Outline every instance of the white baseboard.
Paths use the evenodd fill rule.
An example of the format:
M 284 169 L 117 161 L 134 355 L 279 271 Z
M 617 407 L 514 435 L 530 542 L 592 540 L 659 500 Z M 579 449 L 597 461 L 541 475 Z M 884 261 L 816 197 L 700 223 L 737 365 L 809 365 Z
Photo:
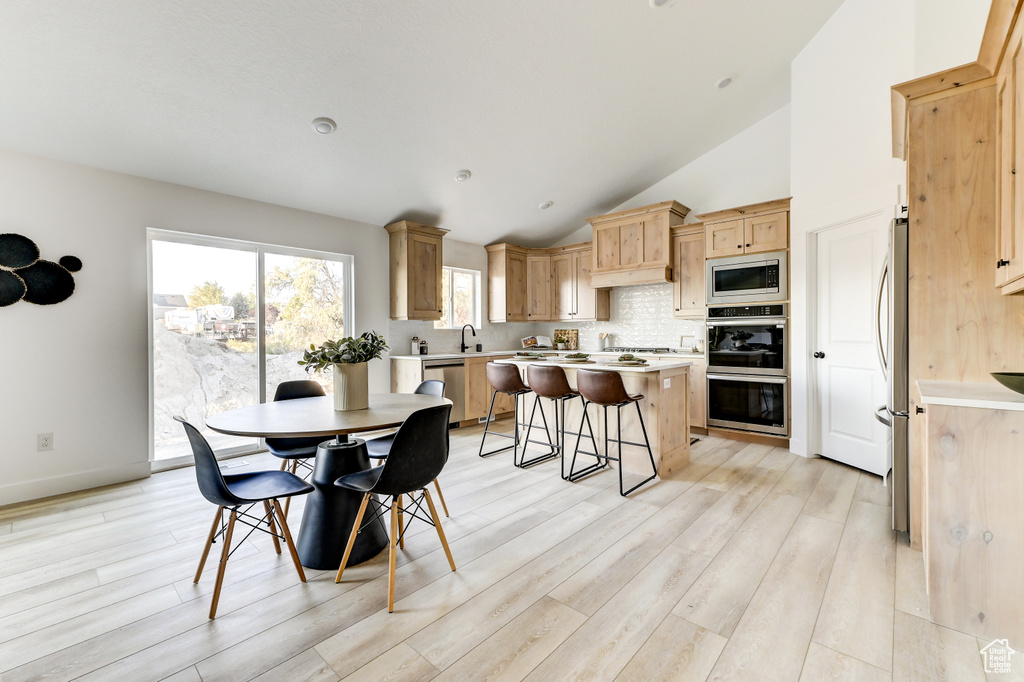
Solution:
M 0 486 L 0 507 L 4 506 L 87 489 L 150 477 L 150 463 L 145 461 L 121 466 L 97 469 L 74 473 L 43 479 Z

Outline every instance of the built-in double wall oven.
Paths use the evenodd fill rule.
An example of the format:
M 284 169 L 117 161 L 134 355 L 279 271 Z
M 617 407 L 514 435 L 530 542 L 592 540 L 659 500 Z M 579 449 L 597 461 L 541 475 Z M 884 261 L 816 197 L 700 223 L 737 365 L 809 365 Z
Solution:
M 789 371 L 788 311 L 785 302 L 759 305 L 708 307 L 707 340 L 708 425 L 788 437 Z

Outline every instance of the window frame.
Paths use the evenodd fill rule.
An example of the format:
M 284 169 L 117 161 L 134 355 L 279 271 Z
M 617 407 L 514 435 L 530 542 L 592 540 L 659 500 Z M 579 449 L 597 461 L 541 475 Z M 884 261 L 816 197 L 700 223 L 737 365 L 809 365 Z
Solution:
M 482 277 L 482 271 L 452 266 L 442 266 L 442 278 L 447 271 L 450 278 L 452 273 L 464 273 L 473 276 L 474 281 L 472 311 L 473 309 L 473 319 L 470 323 L 474 328 L 479 329 L 482 315 L 481 295 Z M 449 312 L 449 320 L 454 307 L 453 301 L 454 291 L 454 286 L 450 285 L 448 298 L 442 301 L 442 308 L 447 304 Z M 440 331 L 449 330 L 461 330 L 463 326 L 451 326 L 451 321 L 448 326 L 437 326 L 440 320 L 434 322 L 433 329 Z
M 266 341 L 265 337 L 266 319 L 265 283 L 266 279 L 265 256 L 269 254 L 303 258 L 316 258 L 343 263 L 345 275 L 345 289 L 343 300 L 345 315 L 345 334 L 350 336 L 356 327 L 355 290 L 355 257 L 351 255 L 244 240 L 156 228 L 147 228 L 147 310 L 148 356 L 148 434 L 148 450 L 150 466 L 153 472 L 193 465 L 194 458 L 190 455 L 157 460 L 155 456 L 155 399 L 154 382 L 155 376 L 153 298 L 153 241 L 161 241 L 229 249 L 253 253 L 257 260 L 256 280 L 257 344 L 257 399 L 260 404 L 267 402 L 266 371 Z M 256 447 L 241 446 L 215 451 L 217 459 L 225 459 L 258 453 L 266 450 L 264 439 L 259 438 Z

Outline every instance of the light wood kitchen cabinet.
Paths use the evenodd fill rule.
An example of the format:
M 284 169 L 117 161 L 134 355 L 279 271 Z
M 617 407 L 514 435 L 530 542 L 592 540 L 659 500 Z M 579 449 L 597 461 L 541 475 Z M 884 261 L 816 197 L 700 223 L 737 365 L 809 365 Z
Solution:
M 440 320 L 442 315 L 442 274 L 443 260 L 442 239 L 447 230 L 408 221 L 400 221 L 384 227 L 389 232 L 390 270 L 390 318 L 394 320 Z
M 538 255 L 531 252 L 527 256 L 527 298 L 528 302 L 527 317 L 530 322 L 548 321 L 552 320 L 551 307 L 552 296 L 551 285 L 551 259 L 549 255 Z
M 689 383 L 690 398 L 689 407 L 690 426 L 702 429 L 707 429 L 707 386 L 706 377 L 707 361 L 702 357 L 688 358 L 693 363 L 690 368 Z
M 593 228 L 593 267 L 591 273 L 591 286 L 604 287 L 671 281 L 671 228 L 683 224 L 689 209 L 678 202 L 669 201 L 635 209 L 594 217 L 588 219 Z
M 790 198 L 708 213 L 697 217 L 704 222 L 705 234 L 705 258 L 714 258 L 784 250 L 788 249 L 788 222 Z
M 1024 412 L 1002 408 L 1020 398 L 994 384 L 962 384 L 950 382 L 922 382 L 927 440 L 924 468 L 925 481 L 923 526 L 926 581 L 931 621 L 987 641 L 1007 637 L 1013 642 L 1024 641 L 1024 581 L 1020 580 L 1024 558 L 1024 491 Z M 929 394 L 944 384 L 953 388 L 938 392 L 954 394 L 962 387 L 968 387 L 974 407 L 934 404 Z M 1005 393 L 1009 397 L 996 401 L 986 410 L 983 396 L 986 391 Z
M 486 377 L 486 366 L 488 362 L 513 357 L 509 356 L 466 357 L 465 362 L 465 419 L 469 420 L 482 418 L 487 416 L 492 393 L 492 389 Z M 504 414 L 513 410 L 512 397 L 499 393 L 495 400 L 494 414 Z
M 705 270 L 705 238 L 703 224 L 693 224 L 673 229 L 673 316 L 679 318 L 704 318 L 706 313 Z
M 551 268 L 552 321 L 607 321 L 610 317 L 610 291 L 606 289 L 594 289 L 590 284 L 590 276 L 593 260 L 593 250 L 588 245 L 577 244 L 551 249 Z
M 485 247 L 488 253 L 488 322 L 528 322 L 527 276 L 527 249 L 513 245 L 503 243 Z
M 1003 294 L 1024 293 L 1024 199 L 1021 194 L 1024 179 L 1015 172 L 1018 167 L 1024 169 L 1024 122 L 1021 118 L 1024 93 L 1024 53 L 1022 49 L 1023 24 L 1016 27 L 1013 33 L 998 75 L 996 95 L 997 99 L 997 129 L 999 162 L 997 183 L 999 210 L 997 222 L 995 282 Z
M 610 317 L 610 290 L 606 288 L 602 289 L 595 289 L 591 283 L 591 275 L 593 264 L 593 248 L 576 250 L 572 252 L 572 259 L 574 310 L 572 317 L 572 321 L 608 321 Z
M 550 266 L 551 302 L 552 308 L 551 321 L 572 321 L 575 303 L 573 260 L 573 254 L 568 253 L 550 255 Z

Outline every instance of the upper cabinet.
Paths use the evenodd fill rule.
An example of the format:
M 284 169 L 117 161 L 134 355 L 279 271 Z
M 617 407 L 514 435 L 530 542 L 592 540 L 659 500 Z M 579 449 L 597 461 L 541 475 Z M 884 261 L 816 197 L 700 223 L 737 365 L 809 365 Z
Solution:
M 705 243 L 704 226 L 698 223 L 675 228 L 672 232 L 673 258 L 673 316 L 679 318 L 704 318 L 706 313 L 705 272 Z
M 697 217 L 704 222 L 705 248 L 705 258 L 714 258 L 783 250 L 788 249 L 788 221 L 790 199 L 785 199 L 704 214 Z
M 589 243 L 543 249 L 528 249 L 508 244 L 495 244 L 487 247 L 489 280 L 488 305 L 490 322 L 543 321 L 608 321 L 610 314 L 610 297 L 608 289 L 596 290 L 590 284 L 593 251 Z
M 995 282 L 1004 295 L 1024 292 L 1024 201 L 1021 194 L 1023 190 L 1021 176 L 1016 173 L 1017 168 L 1024 168 L 1024 124 L 1021 119 L 1021 99 L 1024 95 L 1024 60 L 1022 50 L 1022 36 L 1024 32 L 1024 22 L 1018 21 L 997 75 L 996 98 L 997 102 L 998 180 L 997 186 L 999 201 L 996 244 Z
M 527 248 L 504 243 L 487 246 L 488 258 L 488 322 L 528 322 L 527 273 Z
M 683 224 L 689 209 L 674 200 L 652 205 L 587 219 L 593 228 L 593 268 L 590 275 L 592 287 L 605 287 L 670 281 L 672 264 L 670 228 Z
M 610 293 L 608 289 L 596 289 L 591 286 L 591 272 L 593 261 L 593 250 L 588 243 L 552 248 L 551 269 L 552 321 L 607 321 L 610 317 Z
M 527 317 L 529 322 L 551 321 L 551 303 L 552 299 L 551 282 L 551 259 L 549 255 L 536 255 L 531 253 L 527 255 Z
M 442 315 L 442 273 L 443 261 L 442 238 L 449 231 L 409 221 L 400 221 L 385 227 L 390 236 L 390 317 L 394 320 L 440 320 Z

